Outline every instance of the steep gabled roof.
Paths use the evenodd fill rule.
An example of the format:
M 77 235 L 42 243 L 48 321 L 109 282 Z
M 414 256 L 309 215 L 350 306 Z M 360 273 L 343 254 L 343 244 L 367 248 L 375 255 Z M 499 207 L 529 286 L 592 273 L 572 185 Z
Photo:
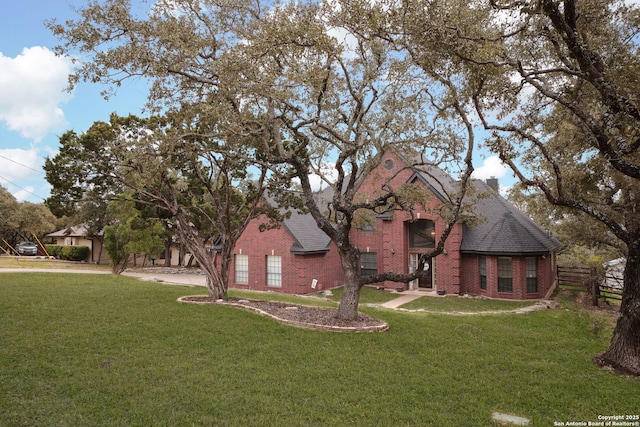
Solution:
M 561 243 L 548 232 L 537 224 L 485 183 L 481 181 L 474 181 L 477 190 L 488 196 L 476 201 L 474 212 L 479 219 L 478 223 L 471 226 L 463 225 L 463 238 L 460 250 L 464 253 L 475 253 L 499 255 L 532 255 L 548 253 L 560 247 Z
M 328 252 L 329 248 L 330 238 L 319 228 L 311 214 L 307 213 L 300 213 L 294 209 L 289 209 L 279 208 L 280 212 L 283 214 L 289 211 L 289 217 L 284 219 L 281 224 L 294 241 L 290 251 L 295 254 L 315 254 Z M 265 200 L 272 206 L 277 206 L 277 203 L 272 196 L 266 195 Z
M 474 253 L 500 255 L 535 255 L 548 253 L 560 247 L 561 243 L 533 221 L 483 181 L 474 179 L 475 193 L 485 196 L 473 201 L 474 213 L 478 220 L 476 224 L 463 226 L 463 237 L 460 250 L 464 253 Z M 299 254 L 323 253 L 328 251 L 330 239 L 318 226 L 311 215 L 292 212 L 291 217 L 283 223 L 295 241 L 290 251 Z M 403 157 L 399 158 L 413 168 L 414 172 L 407 182 L 420 182 L 427 186 L 441 201 L 445 202 L 454 196 L 459 189 L 459 183 L 437 166 L 425 160 L 412 162 Z M 316 195 L 321 207 L 326 205 L 333 195 L 333 188 L 327 188 Z
M 291 248 L 291 252 L 297 254 L 303 254 L 324 253 L 329 250 L 330 239 L 317 225 L 311 214 L 301 214 L 294 210 L 288 219 L 283 220 L 283 224 L 295 241 Z
M 454 194 L 459 188 L 457 184 L 448 174 L 438 167 L 432 164 L 425 163 L 414 167 L 414 174 L 409 178 L 408 182 L 411 183 L 418 181 L 427 186 L 434 194 L 439 199 L 443 202 L 449 201 Z

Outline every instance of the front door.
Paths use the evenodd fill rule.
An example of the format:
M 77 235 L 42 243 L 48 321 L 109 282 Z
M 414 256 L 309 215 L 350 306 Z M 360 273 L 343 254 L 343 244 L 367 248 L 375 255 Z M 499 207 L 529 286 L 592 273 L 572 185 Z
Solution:
M 410 289 L 413 290 L 423 289 L 428 290 L 433 290 L 433 259 L 431 258 L 424 266 L 425 274 L 420 278 L 415 280 L 410 283 Z M 410 265 L 410 271 L 415 272 L 418 266 L 420 254 L 411 254 Z

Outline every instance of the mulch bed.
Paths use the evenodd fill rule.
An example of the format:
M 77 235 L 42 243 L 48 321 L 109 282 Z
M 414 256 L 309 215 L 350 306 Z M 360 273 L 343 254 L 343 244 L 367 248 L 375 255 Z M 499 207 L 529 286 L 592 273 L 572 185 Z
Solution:
M 370 332 L 380 332 L 388 329 L 388 324 L 382 321 L 363 313 L 359 313 L 358 319 L 353 321 L 341 320 L 337 318 L 337 310 L 332 308 L 310 306 L 279 302 L 243 299 L 231 299 L 224 301 L 216 300 L 208 296 L 187 296 L 179 299 L 180 302 L 200 304 L 217 304 L 228 305 L 245 309 L 276 320 L 282 323 L 304 328 L 329 331 Z

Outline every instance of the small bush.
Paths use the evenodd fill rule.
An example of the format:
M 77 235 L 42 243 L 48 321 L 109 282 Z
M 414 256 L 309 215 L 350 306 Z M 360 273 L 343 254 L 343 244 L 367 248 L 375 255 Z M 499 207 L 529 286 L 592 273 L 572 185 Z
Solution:
M 62 250 L 63 246 L 50 244 L 46 244 L 45 247 L 47 254 L 52 257 L 59 259 L 61 258 Z
M 89 247 L 85 246 L 63 246 L 62 256 L 66 259 L 73 261 L 82 261 L 86 260 L 89 254 Z
M 73 246 L 51 245 L 46 245 L 46 249 L 49 255 L 59 259 L 74 261 L 82 261 L 86 260 L 90 252 L 89 247 L 85 246 Z

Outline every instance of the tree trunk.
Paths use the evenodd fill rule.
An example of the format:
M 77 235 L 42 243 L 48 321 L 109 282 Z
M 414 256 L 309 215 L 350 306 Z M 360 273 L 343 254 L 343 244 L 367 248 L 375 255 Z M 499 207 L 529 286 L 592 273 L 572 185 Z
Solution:
M 164 266 L 167 267 L 171 267 L 171 240 L 170 238 L 165 244 L 165 250 L 164 248 L 165 253 L 164 257 L 165 261 Z
M 228 290 L 229 283 L 230 271 L 232 266 L 233 256 L 233 252 L 234 246 L 229 244 L 226 242 L 222 245 L 220 253 L 220 266 L 219 270 L 220 272 L 221 280 L 225 285 Z
M 635 375 L 640 375 L 640 242 L 633 242 L 629 247 L 624 276 L 624 286 L 619 318 L 611 340 L 610 348 L 604 353 L 596 358 L 596 362 L 602 365 L 609 365 L 617 370 Z
M 210 296 L 215 299 L 225 299 L 227 295 L 227 288 L 222 280 L 222 278 L 218 271 L 214 266 L 212 270 L 208 268 L 204 269 L 206 277 L 206 286 Z
M 98 258 L 96 262 L 96 264 L 100 265 L 101 263 L 102 255 L 104 247 L 104 239 L 102 238 L 98 238 L 98 240 L 100 243 L 100 249 L 98 253 Z
M 124 258 L 118 262 L 116 262 L 112 260 L 112 273 L 115 274 L 119 275 L 124 272 L 129 264 L 130 256 L 131 255 L 126 254 L 122 257 Z
M 181 214 L 175 214 L 176 223 L 181 242 L 187 247 L 206 275 L 206 286 L 210 296 L 216 299 L 222 299 L 226 298 L 227 292 L 227 283 L 223 280 L 221 275 L 216 266 L 216 252 L 211 252 L 207 249 L 206 244 L 199 236 L 197 231 Z
M 358 320 L 358 311 L 360 287 L 360 259 L 358 251 L 350 251 L 345 253 L 340 253 L 340 256 L 345 277 L 344 287 L 344 291 L 339 305 L 337 317 L 342 320 Z

